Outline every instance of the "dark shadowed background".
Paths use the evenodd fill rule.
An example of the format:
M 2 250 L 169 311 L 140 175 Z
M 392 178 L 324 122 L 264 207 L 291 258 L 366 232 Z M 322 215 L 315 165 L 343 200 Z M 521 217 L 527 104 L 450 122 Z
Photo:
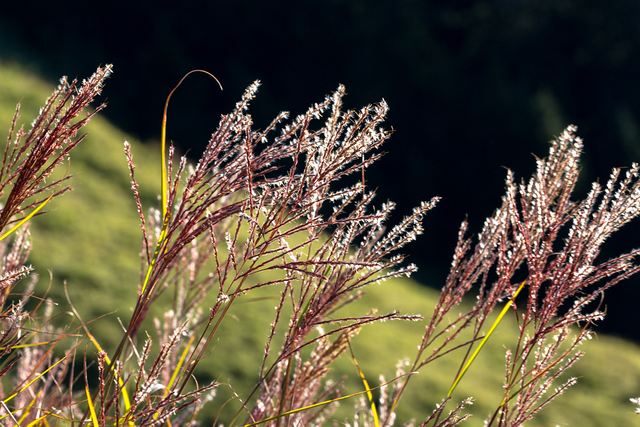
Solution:
M 378 204 L 389 199 L 398 203 L 398 219 L 421 201 L 438 194 L 444 200 L 425 220 L 425 235 L 406 249 L 420 269 L 417 279 L 439 288 L 446 276 L 460 221 L 467 216 L 475 233 L 500 202 L 506 166 L 515 170 L 517 177 L 527 177 L 534 167 L 534 156 L 546 156 L 548 140 L 573 123 L 586 144 L 579 193 L 583 195 L 592 180 L 606 181 L 611 167 L 640 162 L 640 25 L 640 3 L 631 1 L 512 0 L 478 1 L 359 0 L 259 1 L 181 1 L 168 8 L 152 1 L 130 1 L 127 6 L 77 0 L 60 2 L 0 2 L 0 60 L 21 62 L 53 81 L 62 75 L 85 77 L 100 64 L 113 63 L 115 72 L 104 91 L 109 105 L 103 114 L 129 134 L 151 143 L 159 139 L 162 110 L 167 94 L 186 72 L 198 68 L 210 71 L 224 84 L 222 93 L 211 79 L 199 74 L 189 78 L 172 99 L 169 111 L 168 137 L 183 149 L 198 153 L 216 127 L 220 114 L 229 112 L 247 85 L 258 78 L 264 83 L 251 108 L 257 127 L 264 127 L 282 109 L 298 114 L 343 83 L 347 89 L 346 107 L 355 108 L 385 98 L 391 107 L 387 127 L 395 129 L 384 159 L 366 173 L 367 185 L 378 188 Z M 601 328 L 639 340 L 636 309 L 640 294 L 640 278 L 625 282 L 607 294 L 608 316 Z M 640 245 L 640 225 L 629 225 L 605 247 L 603 258 Z

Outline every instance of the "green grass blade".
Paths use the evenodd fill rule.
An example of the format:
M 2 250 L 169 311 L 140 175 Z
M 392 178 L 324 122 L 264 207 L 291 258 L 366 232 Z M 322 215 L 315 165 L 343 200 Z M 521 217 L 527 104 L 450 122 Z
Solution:
M 52 369 L 67 358 L 67 355 L 66 355 L 53 364 L 41 373 L 37 374 L 34 379 L 29 382 L 25 385 L 19 390 L 13 394 L 7 397 L 2 401 L 4 402 L 8 402 L 41 378 L 50 370 Z
M 167 229 L 170 218 L 168 214 L 167 187 L 168 181 L 167 177 L 166 152 L 166 134 L 167 114 L 169 102 L 173 94 L 187 77 L 191 74 L 198 72 L 208 75 L 214 79 L 218 84 L 221 90 L 223 90 L 222 86 L 218 79 L 212 74 L 204 70 L 192 70 L 185 75 L 171 91 L 167 97 L 164 108 L 161 133 L 161 187 L 162 209 L 163 226 L 161 232 L 152 261 L 150 264 L 142 287 L 141 294 L 144 294 L 148 284 L 152 270 L 159 255 L 160 250 L 165 241 Z
M 170 99 L 173 94 L 187 77 L 191 74 L 199 72 L 210 76 L 217 82 L 221 90 L 223 90 L 222 85 L 214 75 L 204 70 L 193 70 L 185 74 L 182 78 L 169 94 L 166 100 L 163 115 L 161 135 L 161 156 L 162 166 L 161 170 L 162 174 L 161 176 L 162 200 L 163 218 L 167 218 L 167 185 L 166 152 L 166 127 L 168 106 Z
M 28 215 L 19 222 L 12 228 L 7 232 L 4 235 L 0 236 L 0 241 L 4 240 L 7 237 L 11 234 L 26 222 L 30 219 L 40 210 L 52 199 L 54 195 L 53 194 L 50 196 L 36 208 Z
M 526 282 L 525 279 L 513 295 L 512 299 L 505 305 L 500 314 L 494 322 L 488 332 L 483 339 L 477 348 L 473 353 L 463 368 L 458 375 L 447 395 L 447 397 L 450 397 L 461 379 L 462 378 L 493 332 L 507 312 L 509 308 L 513 305 L 513 302 L 517 296 L 523 288 Z
M 379 419 L 376 408 L 370 388 L 364 374 L 358 364 L 351 346 L 350 340 L 347 334 L 347 340 L 352 359 L 357 369 L 366 391 L 369 402 L 374 420 L 375 427 L 380 427 Z
M 94 427 L 99 427 L 97 416 L 91 397 L 91 393 L 90 393 L 88 385 L 85 385 L 85 393 L 87 398 L 87 402 L 89 409 L 91 413 L 91 420 Z

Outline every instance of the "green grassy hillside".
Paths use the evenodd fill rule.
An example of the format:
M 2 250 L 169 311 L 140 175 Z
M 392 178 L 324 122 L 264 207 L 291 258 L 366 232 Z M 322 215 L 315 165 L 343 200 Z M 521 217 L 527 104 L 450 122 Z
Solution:
M 156 143 L 139 144 L 99 116 L 89 126 L 90 135 L 72 155 L 70 171 L 73 175 L 74 191 L 54 201 L 47 209 L 48 213 L 33 220 L 31 226 L 33 246 L 31 261 L 40 275 L 40 291 L 44 292 L 52 276 L 50 295 L 59 305 L 58 310 L 67 310 L 62 284 L 66 280 L 71 299 L 86 321 L 106 315 L 91 324 L 91 329 L 106 349 L 113 349 L 121 335 L 118 317 L 126 322 L 135 303 L 139 276 L 140 229 L 123 150 L 123 141 L 128 138 L 132 144 L 137 176 L 147 208 L 155 203 L 159 180 L 159 150 Z M 609 336 L 599 335 L 585 345 L 586 355 L 572 371 L 572 375 L 581 377 L 579 383 L 541 412 L 529 426 L 620 426 L 638 423 L 633 406 L 628 399 L 640 395 L 640 349 L 635 344 Z M 201 365 L 199 373 L 202 382 L 214 379 L 231 384 L 241 395 L 246 394 L 257 375 L 277 293 L 265 291 L 264 298 L 237 305 L 219 335 L 219 339 L 206 364 Z M 376 384 L 379 373 L 392 379 L 398 359 L 414 357 L 425 322 L 391 322 L 366 327 L 353 341 L 356 357 L 371 383 Z M 500 402 L 504 372 L 504 348 L 515 341 L 515 327 L 506 317 L 454 394 L 455 401 L 473 395 L 476 403 L 469 409 L 476 415 L 463 425 L 482 425 L 482 420 Z M 0 63 L 0 126 L 8 130 L 16 102 L 22 102 L 21 121 L 27 127 L 53 88 L 53 83 L 45 83 L 16 64 Z M 415 376 L 398 410 L 399 422 L 414 418 L 419 422 L 427 417 L 451 384 L 461 355 L 452 354 Z M 348 309 L 361 315 L 375 307 L 382 313 L 396 309 L 404 313 L 429 315 L 437 297 L 437 292 L 409 280 L 393 280 L 370 288 L 362 299 Z M 348 357 L 342 356 L 331 375 L 337 378 L 344 374 L 350 376 L 349 392 L 361 391 L 362 384 L 355 380 L 357 373 Z M 230 394 L 225 386 L 221 386 L 219 394 L 207 412 L 211 416 Z M 338 418 L 351 414 L 352 402 L 342 402 Z M 108 82 L 104 93 L 109 96 Z M 412 259 L 418 266 L 422 260 Z M 483 218 L 471 218 L 477 223 Z

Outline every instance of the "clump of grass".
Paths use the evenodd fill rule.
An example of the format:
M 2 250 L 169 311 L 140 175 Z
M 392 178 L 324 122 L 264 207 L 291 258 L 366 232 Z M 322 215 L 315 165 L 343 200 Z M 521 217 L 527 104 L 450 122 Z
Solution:
M 632 263 L 640 250 L 635 250 L 604 262 L 598 261 L 600 247 L 609 236 L 638 215 L 640 207 L 640 185 L 638 165 L 634 164 L 625 174 L 615 168 L 605 186 L 594 183 L 584 201 L 572 201 L 571 196 L 577 181 L 582 142 L 574 133 L 576 129 L 571 125 L 551 146 L 548 159 L 537 159 L 537 169 L 528 182 L 515 183 L 512 171 L 508 171 L 502 206 L 486 222 L 475 246 L 465 235 L 467 224 L 462 224 L 451 270 L 434 311 L 411 369 L 415 371 L 461 345 L 457 340 L 462 329 L 471 328 L 470 344 L 483 340 L 486 318 L 500 302 L 505 301 L 514 306 L 519 332 L 517 343 L 507 343 L 504 396 L 485 425 L 517 426 L 532 418 L 539 410 L 575 382 L 572 377 L 548 394 L 558 379 L 584 353 L 577 348 L 583 340 L 590 338 L 589 324 L 603 318 L 604 314 L 595 303 L 608 288 L 636 273 L 640 267 Z M 450 323 L 445 317 L 472 289 L 476 290 L 476 305 Z M 454 387 L 472 357 L 472 345 L 468 345 Z M 443 415 L 443 404 L 433 413 L 434 425 Z M 514 297 L 524 287 L 527 297 L 517 304 Z M 451 390 L 444 401 L 450 400 Z M 525 280 L 515 280 L 518 275 Z
M 52 323 L 53 305 L 51 301 L 31 295 L 36 281 L 32 280 L 21 294 L 12 294 L 17 282 L 30 274 L 34 269 L 26 264 L 31 247 L 28 240 L 28 227 L 25 222 L 42 208 L 51 199 L 72 189 L 64 185 L 70 176 L 48 182 L 56 168 L 68 158 L 70 151 L 80 143 L 85 135 L 78 136 L 78 131 L 105 105 L 101 105 L 83 117 L 79 118 L 102 89 L 105 80 L 111 72 L 111 65 L 97 70 L 95 74 L 78 86 L 75 80 L 70 83 L 63 77 L 58 87 L 47 101 L 28 131 L 16 127 L 20 105 L 15 111 L 0 169 L 0 198 L 3 202 L 0 218 L 1 241 L 0 246 L 1 262 L 0 295 L 2 330 L 0 337 L 0 355 L 3 359 L 0 376 L 12 376 L 10 381 L 0 382 L 3 412 L 2 418 L 9 418 L 18 425 L 37 422 L 56 415 L 60 408 L 74 408 L 77 402 L 71 391 L 75 378 L 70 373 L 73 369 L 75 351 L 72 347 L 63 358 L 54 356 L 54 350 L 65 337 L 72 336 L 76 332 L 54 327 Z M 11 245 L 7 244 L 6 237 L 13 232 L 15 237 Z M 26 310 L 27 305 L 33 301 L 36 307 Z M 34 322 L 27 327 L 30 317 Z M 66 382 L 69 391 L 63 391 Z
M 345 316 L 340 309 L 359 298 L 368 285 L 412 273 L 416 268 L 397 251 L 420 235 L 423 216 L 436 205 L 438 198 L 423 203 L 396 225 L 388 229 L 384 223 L 395 206 L 390 202 L 374 206 L 374 195 L 358 177 L 381 156 L 379 149 L 390 134 L 381 127 L 388 109 L 385 101 L 356 110 L 342 109 L 343 87 L 291 121 L 284 112 L 263 130 L 255 130 L 247 109 L 258 88 L 258 81 L 250 86 L 232 113 L 224 116 L 195 166 L 184 157 L 177 159 L 172 144 L 163 158 L 160 206 L 144 210 L 130 144 L 124 144 L 142 231 L 141 269 L 138 297 L 117 349 L 103 349 L 86 327 L 60 329 L 52 326 L 53 306 L 45 297 L 27 311 L 27 301 L 34 300 L 30 288 L 18 295 L 14 286 L 29 273 L 27 225 L 19 223 L 69 187 L 59 188 L 68 176 L 47 185 L 46 180 L 81 140 L 75 134 L 99 108 L 80 120 L 75 119 L 99 93 L 111 67 L 105 67 L 78 88 L 64 80 L 27 133 L 12 126 L 0 174 L 0 197 L 8 192 L 0 217 L 0 230 L 15 230 L 12 246 L 2 241 L 2 333 L 0 337 L 1 415 L 19 425 L 89 423 L 98 426 L 195 425 L 198 412 L 223 384 L 199 382 L 195 368 L 221 350 L 214 348 L 221 323 L 229 321 L 231 308 L 269 288 L 277 295 L 272 324 L 268 325 L 264 352 L 253 389 L 234 393 L 241 410 L 221 415 L 233 425 L 326 425 L 338 402 L 345 398 L 342 383 L 324 380 L 333 362 L 349 349 L 351 339 L 367 324 L 389 320 L 421 320 L 421 316 L 371 312 Z M 487 220 L 474 245 L 462 224 L 450 272 L 412 363 L 398 365 L 396 378 L 380 386 L 380 400 L 374 403 L 370 387 L 353 354 L 356 374 L 362 377 L 363 390 L 357 400 L 353 425 L 390 426 L 395 423 L 395 410 L 413 375 L 442 356 L 462 358 L 450 390 L 429 415 L 419 414 L 424 426 L 453 426 L 468 418 L 464 411 L 471 397 L 449 406 L 456 387 L 506 312 L 513 309 L 519 330 L 517 342 L 507 344 L 504 396 L 485 423 L 490 426 L 520 426 L 576 381 L 571 378 L 549 393 L 561 376 L 583 353 L 577 346 L 589 336 L 588 324 L 605 316 L 594 302 L 610 287 L 638 271 L 633 261 L 637 250 L 605 262 L 598 261 L 599 247 L 612 233 L 639 214 L 640 190 L 637 164 L 623 174 L 615 169 L 605 187 L 595 183 L 584 201 L 572 201 L 582 143 L 571 126 L 552 145 L 548 159 L 537 159 L 537 170 L 529 181 L 518 184 L 509 170 L 502 206 Z M 171 306 L 161 319 L 154 319 L 154 339 L 141 333 L 153 308 L 170 292 Z M 98 349 L 93 367 L 87 342 L 72 345 L 64 354 L 54 351 L 69 336 L 86 337 Z M 476 304 L 464 314 L 455 313 L 464 297 L 474 292 Z M 491 325 L 486 319 L 497 307 L 503 311 Z

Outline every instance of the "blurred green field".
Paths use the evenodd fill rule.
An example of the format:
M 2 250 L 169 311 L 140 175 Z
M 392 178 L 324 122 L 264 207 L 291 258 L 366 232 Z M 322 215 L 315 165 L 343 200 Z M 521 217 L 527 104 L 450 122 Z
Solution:
M 89 325 L 92 331 L 107 350 L 113 350 L 121 335 L 118 317 L 126 324 L 134 306 L 139 278 L 139 256 L 141 237 L 138 218 L 123 150 L 123 140 L 131 141 L 138 180 L 146 207 L 155 206 L 159 189 L 159 144 L 152 142 L 140 144 L 98 115 L 89 126 L 90 134 L 72 155 L 70 169 L 74 191 L 47 205 L 48 214 L 33 219 L 31 229 L 33 247 L 31 261 L 40 275 L 40 290 L 44 292 L 52 276 L 50 297 L 58 303 L 61 313 L 68 309 L 61 284 L 66 280 L 71 300 L 86 321 L 104 316 Z M 640 396 L 640 349 L 636 344 L 613 337 L 600 334 L 583 347 L 587 354 L 569 374 L 580 377 L 578 384 L 548 406 L 527 426 L 625 426 L 639 423 L 629 398 Z M 202 384 L 214 379 L 229 384 L 241 395 L 246 395 L 257 377 L 277 292 L 276 288 L 259 293 L 265 299 L 250 299 L 238 305 L 224 324 L 214 348 L 206 363 L 201 365 L 198 374 Z M 504 350 L 515 342 L 515 326 L 508 315 L 454 393 L 455 402 L 472 395 L 476 402 L 469 410 L 476 415 L 462 425 L 478 426 L 500 401 L 504 374 Z M 353 341 L 356 357 L 372 385 L 377 384 L 379 373 L 392 379 L 398 359 L 414 357 L 425 322 L 389 322 L 366 327 Z M 17 101 L 22 103 L 20 122 L 28 127 L 54 86 L 54 82 L 44 82 L 18 65 L 0 62 L 0 125 L 7 133 Z M 450 386 L 462 355 L 455 353 L 432 365 L 413 378 L 399 408 L 397 426 L 413 417 L 419 422 L 426 418 Z M 386 312 L 397 309 L 403 313 L 429 316 L 437 297 L 437 291 L 407 279 L 390 281 L 371 287 L 363 298 L 348 308 L 349 312 L 363 314 L 374 308 Z M 331 376 L 350 375 L 349 393 L 363 389 L 352 362 L 345 354 L 337 363 Z M 207 417 L 212 417 L 230 394 L 228 387 L 221 385 L 218 396 L 206 411 Z M 335 417 L 341 422 L 352 413 L 353 401 L 345 401 Z M 228 421 L 233 403 L 226 407 L 220 421 Z M 108 99 L 109 87 L 108 81 L 104 93 Z M 411 259 L 420 266 L 421 259 Z M 483 218 L 470 218 L 475 223 Z

